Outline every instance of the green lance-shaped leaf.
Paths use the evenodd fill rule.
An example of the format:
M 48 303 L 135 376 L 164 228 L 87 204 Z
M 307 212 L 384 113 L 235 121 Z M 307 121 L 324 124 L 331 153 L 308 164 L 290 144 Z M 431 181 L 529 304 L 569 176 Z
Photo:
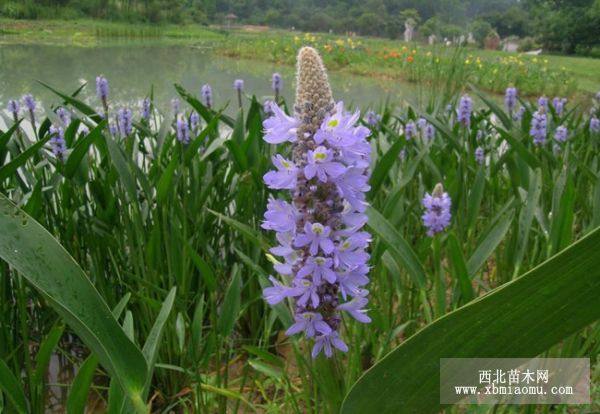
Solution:
M 24 414 L 29 413 L 29 409 L 27 399 L 26 399 L 24 390 L 19 381 L 10 370 L 4 361 L 0 359 L 0 390 L 4 391 L 5 396 L 19 414 Z
M 107 305 L 82 270 L 64 248 L 39 224 L 20 210 L 3 195 L 0 195 L 0 257 L 8 263 L 42 293 L 57 312 L 96 355 L 109 374 L 117 380 L 139 413 L 145 409 L 140 395 L 146 381 L 147 365 L 142 353 L 127 337 L 111 313 Z
M 425 272 L 416 254 L 405 239 L 401 235 L 383 215 L 370 206 L 367 210 L 367 214 L 369 218 L 368 225 L 373 231 L 384 243 L 399 268 L 406 268 L 414 283 L 419 287 L 424 287 L 426 283 L 426 277 Z
M 597 253 L 600 237 L 600 227 L 557 255 L 524 275 L 494 290 L 485 296 L 466 305 L 444 316 L 413 336 L 386 356 L 360 378 L 346 397 L 342 410 L 343 414 L 362 413 L 413 413 L 424 414 L 441 412 L 442 408 L 439 403 L 439 380 L 440 358 L 505 357 L 535 357 L 560 341 L 600 318 L 600 309 L 597 299 L 600 294 L 600 257 Z

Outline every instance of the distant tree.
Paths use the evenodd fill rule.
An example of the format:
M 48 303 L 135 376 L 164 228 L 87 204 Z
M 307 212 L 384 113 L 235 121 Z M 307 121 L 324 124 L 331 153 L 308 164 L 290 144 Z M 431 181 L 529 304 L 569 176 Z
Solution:
M 493 33 L 493 28 L 490 23 L 484 20 L 479 19 L 472 22 L 469 26 L 469 31 L 472 33 L 475 40 L 481 48 L 484 44 L 485 40 L 492 31 Z

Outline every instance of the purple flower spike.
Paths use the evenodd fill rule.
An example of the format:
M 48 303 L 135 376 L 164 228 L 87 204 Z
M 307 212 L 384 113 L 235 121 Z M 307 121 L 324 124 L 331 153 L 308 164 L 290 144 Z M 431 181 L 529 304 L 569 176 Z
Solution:
M 334 104 L 329 85 L 319 56 L 313 48 L 302 48 L 299 54 L 297 99 L 294 116 L 286 115 L 274 101 L 265 112 L 273 114 L 263 122 L 265 141 L 274 144 L 291 142 L 291 161 L 278 154 L 272 159 L 276 169 L 265 174 L 264 180 L 269 188 L 290 190 L 291 202 L 270 198 L 261 228 L 276 232 L 278 245 L 270 249 L 270 253 L 284 259 L 274 266 L 282 280 L 271 277 L 272 286 L 265 288 L 262 294 L 270 305 L 289 299 L 294 305 L 294 322 L 286 332 L 288 336 L 304 332 L 305 338 L 314 338 L 312 355 L 315 359 L 321 352 L 330 358 L 335 348 L 345 353 L 349 349 L 339 336 L 343 313 L 362 323 L 371 322 L 365 311 L 368 291 L 363 288 L 368 282 L 369 255 L 366 251 L 371 239 L 369 234 L 361 230 L 367 222 L 365 193 L 369 191 L 370 145 L 367 139 L 370 133 L 369 128 L 359 125 L 360 111 L 348 113 L 341 102 Z M 276 96 L 281 86 L 280 77 L 273 75 L 273 86 Z
M 22 99 L 24 104 L 28 111 L 32 112 L 35 111 L 36 107 L 36 102 L 34 98 L 31 94 L 25 94 Z
M 504 100 L 506 108 L 509 113 L 513 113 L 514 110 L 516 106 L 517 100 L 517 89 L 514 87 L 510 87 L 506 89 L 505 94 L 505 100 Z
M 381 120 L 381 116 L 373 111 L 369 111 L 366 115 L 366 123 L 372 127 L 378 125 Z
M 63 161 L 66 153 L 66 144 L 64 138 L 64 131 L 61 127 L 51 126 L 49 129 L 49 134 L 51 138 L 50 138 L 49 142 L 52 152 L 59 161 Z
M 557 128 L 555 132 L 554 139 L 559 142 L 564 142 L 567 140 L 568 136 L 568 131 L 566 127 L 561 125 Z
M 548 107 L 548 99 L 546 96 L 542 96 L 538 98 L 538 107 L 543 108 L 546 112 L 549 108 Z
M 404 130 L 405 139 L 407 140 L 411 140 L 412 139 L 416 136 L 417 132 L 417 127 L 413 121 L 410 121 L 406 123 Z
M 213 101 L 212 89 L 209 84 L 206 84 L 202 86 L 201 91 L 201 95 L 204 105 L 210 109 L 211 107 L 212 109 Z
M 459 103 L 458 112 L 458 120 L 464 127 L 468 128 L 470 127 L 472 108 L 472 102 L 471 98 L 467 95 L 463 95 L 460 99 Z
M 275 97 L 274 101 L 277 102 L 279 101 L 279 96 L 280 96 L 283 84 L 282 78 L 280 74 L 278 73 L 273 73 L 272 78 L 272 88 L 274 93 L 274 97 Z
M 594 116 L 592 116 L 590 120 L 589 129 L 591 134 L 592 133 L 600 133 L 600 119 Z
M 62 123 L 64 127 L 68 127 L 71 122 L 71 114 L 67 109 L 63 107 L 59 107 L 56 111 L 57 116 L 58 116 Z
M 145 98 L 142 102 L 141 109 L 141 118 L 147 121 L 150 119 L 151 111 L 151 102 L 149 98 Z
M 235 90 L 239 92 L 243 90 L 244 86 L 244 80 L 240 79 L 236 79 L 233 84 L 234 91 Z
M 182 116 L 182 117 L 178 118 L 176 125 L 176 130 L 177 128 L 176 134 L 177 140 L 184 145 L 189 144 L 190 140 L 190 132 L 188 122 L 186 118 Z
M 477 147 L 475 151 L 475 159 L 478 164 L 483 164 L 485 157 L 484 149 L 481 147 Z
M 8 101 L 7 107 L 8 111 L 12 114 L 14 119 L 18 119 L 18 114 L 20 110 L 20 106 L 18 101 L 16 100 L 12 100 L 12 99 Z
M 117 114 L 117 118 L 118 130 L 122 137 L 131 135 L 133 131 L 132 118 L 132 111 L 128 108 L 120 108 Z
M 109 85 L 108 80 L 102 76 L 96 76 L 96 91 L 97 97 L 101 100 L 105 113 L 109 112 L 108 111 L 108 107 Z
M 530 130 L 530 135 L 533 139 L 534 145 L 542 145 L 546 142 L 547 126 L 547 117 L 544 109 L 541 106 L 540 109 L 534 113 L 532 118 Z
M 451 200 L 448 194 L 444 190 L 442 184 L 438 183 L 431 194 L 427 193 L 423 199 L 422 203 L 425 209 L 425 211 L 422 217 L 424 225 L 428 229 L 427 234 L 428 236 L 433 237 L 434 235 L 443 231 L 450 225 L 451 215 L 450 209 L 451 207 Z
M 562 116 L 563 110 L 564 112 L 564 107 L 567 101 L 567 99 L 565 98 L 555 97 L 552 102 L 553 102 L 553 106 L 555 111 L 558 116 Z

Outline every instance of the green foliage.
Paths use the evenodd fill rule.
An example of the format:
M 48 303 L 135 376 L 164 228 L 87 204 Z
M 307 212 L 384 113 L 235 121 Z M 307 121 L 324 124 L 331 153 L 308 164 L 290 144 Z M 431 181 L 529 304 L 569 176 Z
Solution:
M 21 124 L 0 132 L 0 190 L 6 213 L 0 217 L 0 337 L 0 372 L 0 388 L 5 406 L 18 411 L 43 408 L 37 403 L 48 389 L 43 366 L 49 355 L 67 354 L 80 369 L 76 377 L 65 381 L 71 385 L 67 408 L 72 413 L 82 409 L 88 395 L 99 395 L 110 412 L 131 412 L 118 376 L 134 378 L 138 408 L 152 400 L 152 412 L 227 412 L 244 411 L 318 413 L 336 410 L 346 390 L 371 367 L 379 373 L 379 362 L 397 358 L 403 349 L 418 348 L 408 355 L 435 360 L 441 348 L 452 344 L 483 352 L 500 327 L 527 342 L 504 350 L 567 356 L 590 356 L 596 365 L 600 335 L 593 301 L 581 300 L 597 293 L 596 254 L 579 259 L 581 245 L 592 251 L 599 233 L 568 248 L 598 226 L 600 199 L 597 136 L 590 134 L 588 108 L 569 109 L 561 116 L 548 112 L 549 135 L 562 123 L 570 128 L 569 140 L 556 152 L 533 145 L 527 131 L 535 103 L 524 102 L 523 121 L 516 121 L 492 98 L 479 92 L 470 130 L 461 127 L 446 106 L 455 104 L 462 90 L 441 87 L 420 106 L 387 104 L 381 108 L 382 122 L 371 127 L 372 169 L 368 230 L 372 233 L 369 314 L 373 321 L 368 327 L 345 318 L 341 334 L 351 348 L 331 361 L 311 360 L 306 344 L 284 337 L 293 310 L 287 302 L 270 308 L 261 297 L 277 259 L 268 252 L 274 242 L 260 227 L 269 193 L 262 181 L 274 149 L 262 140 L 263 107 L 254 96 L 244 96 L 243 109 L 229 116 L 219 108 L 207 108 L 195 96 L 176 85 L 186 117 L 195 109 L 204 120 L 187 147 L 177 141 L 172 118 L 155 112 L 149 121 L 137 119 L 131 136 L 112 135 L 93 107 L 70 95 L 51 89 L 91 132 L 72 136 L 64 162 L 53 157 L 44 141 L 51 120 L 40 120 L 37 133 L 29 136 Z M 431 239 L 423 226 L 421 199 L 440 181 L 452 197 L 452 223 L 448 231 Z M 548 290 L 553 314 L 569 320 L 562 328 L 541 330 L 527 319 L 527 313 L 514 314 L 528 294 L 536 299 L 536 315 L 547 310 L 538 298 Z M 416 121 L 422 116 L 435 126 L 436 135 L 429 143 L 421 135 L 407 141 L 401 131 L 408 120 Z M 491 321 L 478 329 L 479 339 L 469 348 L 463 328 L 476 317 Z M 417 363 L 409 359 L 387 385 L 403 383 L 416 371 Z M 455 61 L 456 80 L 440 74 L 443 81 L 465 87 L 457 61 L 466 58 L 460 54 Z M 78 320 L 91 324 L 97 317 L 103 321 L 89 336 Z M 477 146 L 485 148 L 486 162 L 478 165 L 472 153 Z M 437 331 L 448 328 L 462 341 L 450 341 Z M 73 343 L 92 353 L 68 354 Z M 111 344 L 105 351 L 94 337 Z M 27 343 L 42 344 L 31 353 Z M 538 267 L 566 247 L 566 252 Z M 519 325 L 511 330 L 510 315 Z M 569 333 L 565 343 L 552 345 Z M 352 391 L 346 404 L 358 395 Z M 563 306 L 573 312 L 560 313 Z

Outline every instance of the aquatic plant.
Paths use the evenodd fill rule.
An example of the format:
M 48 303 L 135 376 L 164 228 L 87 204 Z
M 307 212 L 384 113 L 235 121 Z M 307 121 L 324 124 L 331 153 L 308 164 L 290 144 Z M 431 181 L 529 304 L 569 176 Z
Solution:
M 312 48 L 304 47 L 298 55 L 296 104 L 294 117 L 286 115 L 276 103 L 271 104 L 275 115 L 264 121 L 265 141 L 272 143 L 292 142 L 292 160 L 276 155 L 272 160 L 278 170 L 265 173 L 264 180 L 270 189 L 290 189 L 291 201 L 270 199 L 262 227 L 276 232 L 280 245 L 270 250 L 273 254 L 282 257 L 284 262 L 275 267 L 284 281 L 270 277 L 273 285 L 264 289 L 264 298 L 272 305 L 292 297 L 294 306 L 294 322 L 286 332 L 288 336 L 300 333 L 314 340 L 312 355 L 314 359 L 322 350 L 327 357 L 332 357 L 334 348 L 346 352 L 348 348 L 339 335 L 342 312 L 346 312 L 359 322 L 368 323 L 371 319 L 366 315 L 367 291 L 362 288 L 368 281 L 368 254 L 365 250 L 370 242 L 370 235 L 361 229 L 367 221 L 365 213 L 370 147 L 366 139 L 370 133 L 369 129 L 356 125 L 360 113 L 346 113 L 342 101 L 334 105 L 326 73 L 318 53 Z
M 530 135 L 533 139 L 534 144 L 539 145 L 544 144 L 546 140 L 547 130 L 547 116 L 543 106 L 540 107 L 532 116 L 530 131 L 529 130 Z
M 451 214 L 450 210 L 451 206 L 451 200 L 447 192 L 445 192 L 442 184 L 438 182 L 431 193 L 426 193 L 422 201 L 422 204 L 425 210 L 422 216 L 423 223 L 427 230 L 427 235 L 433 237 L 435 234 L 443 232 L 450 224 L 451 218 Z

